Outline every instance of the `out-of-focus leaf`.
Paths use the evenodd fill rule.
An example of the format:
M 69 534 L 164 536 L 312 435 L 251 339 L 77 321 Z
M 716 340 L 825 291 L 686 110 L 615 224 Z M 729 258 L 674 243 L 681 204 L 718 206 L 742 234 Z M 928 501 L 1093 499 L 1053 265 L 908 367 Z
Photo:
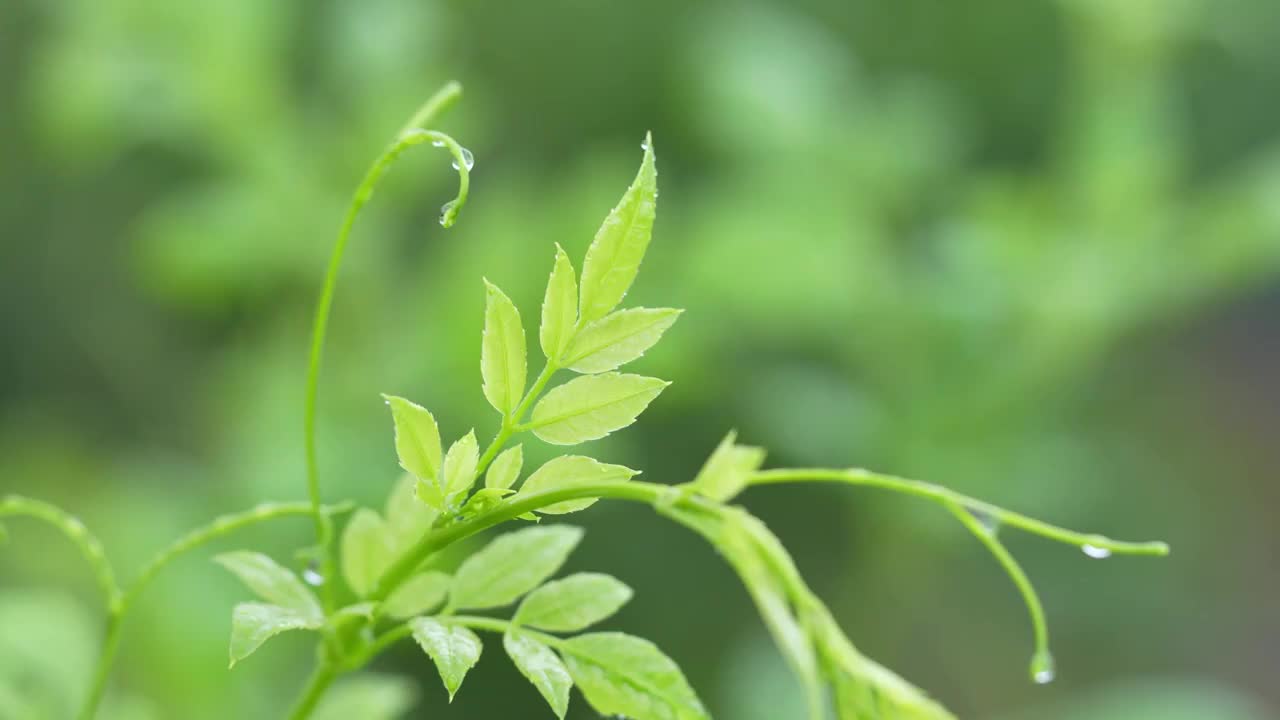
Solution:
M 281 566 L 269 557 L 260 553 L 245 551 L 237 551 L 216 556 L 215 560 L 233 573 L 258 596 L 272 604 L 295 611 L 301 616 L 311 620 L 322 619 L 323 613 L 315 596 L 294 573 Z
M 441 605 L 447 596 L 452 577 L 445 573 L 437 571 L 425 571 L 411 578 L 390 595 L 384 604 L 385 613 L 393 618 L 404 619 L 428 613 Z
M 387 526 L 377 512 L 361 507 L 349 520 L 341 540 L 342 569 L 343 575 L 350 588 L 360 597 L 364 597 L 394 558 L 394 551 Z

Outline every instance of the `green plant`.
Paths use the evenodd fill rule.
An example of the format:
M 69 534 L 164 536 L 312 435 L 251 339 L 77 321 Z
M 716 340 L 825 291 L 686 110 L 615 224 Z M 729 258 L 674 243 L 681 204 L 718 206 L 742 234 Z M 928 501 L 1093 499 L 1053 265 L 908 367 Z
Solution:
M 249 525 L 287 516 L 311 517 L 318 542 L 301 554 L 312 565 L 300 576 L 262 553 L 230 552 L 216 557 L 260 598 L 235 607 L 229 657 L 233 666 L 278 633 L 304 629 L 318 634 L 316 667 L 289 717 L 312 718 L 337 677 L 358 671 L 392 644 L 413 637 L 435 663 L 451 699 L 483 650 L 476 631 L 497 633 L 515 665 L 563 719 L 575 685 L 598 713 L 648 720 L 710 717 L 674 661 L 646 640 L 615 632 L 581 632 L 616 612 L 633 594 L 625 584 L 604 574 L 582 573 L 551 580 L 583 535 L 576 527 L 540 524 L 541 518 L 582 511 L 601 499 L 639 502 L 705 538 L 732 564 L 805 691 L 810 719 L 824 718 L 831 706 L 840 718 L 949 718 L 949 712 L 890 671 L 859 653 L 802 578 L 781 542 L 755 517 L 728 502 L 753 485 L 830 482 L 884 489 L 938 503 L 985 545 L 1013 580 L 1028 607 L 1034 635 L 1032 678 L 1045 683 L 1054 677 L 1044 613 L 1030 581 L 997 535 L 1006 526 L 1079 547 L 1094 558 L 1114 554 L 1165 555 L 1163 542 L 1132 543 L 1063 529 L 938 486 L 857 469 L 762 469 L 765 453 L 728 435 L 688 484 L 668 485 L 633 480 L 638 471 L 582 455 L 562 455 L 527 474 L 522 484 L 523 450 L 510 440 L 526 432 L 551 445 L 574 446 L 628 427 L 670 383 L 617 370 L 653 347 L 682 312 L 674 309 L 617 308 L 633 283 L 648 245 L 656 210 L 657 180 L 653 140 L 646 138 L 640 171 L 591 243 L 578 278 L 570 257 L 557 247 L 541 311 L 539 342 L 546 364 L 528 383 L 525 331 L 519 310 L 497 286 L 488 282 L 482 349 L 483 396 L 500 415 L 498 430 L 483 452 L 472 430 L 445 449 L 432 412 L 401 397 L 387 396 L 403 476 L 392 486 L 384 511 L 323 503 L 316 456 L 315 413 L 321 356 L 339 269 L 354 222 L 386 170 L 405 149 L 427 142 L 450 151 L 461 180 L 457 197 L 442 208 L 440 223 L 449 228 L 467 200 L 471 156 L 452 137 L 424 127 L 461 95 L 456 83 L 433 95 L 372 166 L 354 195 L 330 260 L 314 321 L 305 409 L 308 502 L 269 504 L 220 518 L 178 540 L 157 556 L 128 586 L 120 586 L 98 540 L 76 519 L 52 505 L 13 495 L 0 500 L 0 516 L 24 516 L 48 522 L 74 542 L 91 566 L 106 603 L 107 635 L 80 717 L 93 718 L 102 698 L 120 639 L 121 624 L 139 593 L 172 560 Z M 508 522 L 536 523 L 500 536 L 469 556 L 452 576 L 432 567 L 433 556 L 456 542 Z M 509 618 L 470 614 L 519 604 Z M 550 388 L 561 369 L 578 376 Z M 339 539 L 333 519 L 351 513 Z

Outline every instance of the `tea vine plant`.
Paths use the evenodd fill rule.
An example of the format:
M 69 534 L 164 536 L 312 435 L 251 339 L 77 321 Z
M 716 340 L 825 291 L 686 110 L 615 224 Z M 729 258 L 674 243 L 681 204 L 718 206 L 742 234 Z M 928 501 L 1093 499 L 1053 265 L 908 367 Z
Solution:
M 303 630 L 317 633 L 317 664 L 288 717 L 310 718 L 337 677 L 358 671 L 393 644 L 412 638 L 433 661 L 451 700 L 483 652 L 479 632 L 499 635 L 505 652 L 560 719 L 565 716 L 574 686 L 597 713 L 643 720 L 684 720 L 711 717 L 675 662 L 649 641 L 619 632 L 588 631 L 631 599 L 632 589 L 609 575 L 585 572 L 552 579 L 584 535 L 578 528 L 539 521 L 584 510 L 601 499 L 641 503 L 704 537 L 726 558 L 745 585 L 775 641 L 803 687 L 810 718 L 934 720 L 953 716 L 918 689 L 858 651 L 801 576 L 786 549 L 762 522 L 729 501 L 753 486 L 825 481 L 881 489 L 933 502 L 951 514 L 990 551 L 1016 585 L 1029 611 L 1033 633 L 1032 678 L 1045 683 L 1054 675 L 1044 611 L 1029 578 L 999 538 L 1000 529 L 1020 530 L 1081 548 L 1091 556 L 1168 554 L 1161 542 L 1133 543 L 1067 530 L 932 484 L 855 469 L 762 469 L 765 451 L 725 437 L 690 483 L 670 485 L 638 481 L 636 470 L 577 454 L 561 455 L 526 474 L 518 435 L 565 447 L 586 443 L 627 427 L 669 386 L 665 380 L 618 371 L 654 346 L 679 317 L 680 309 L 618 308 L 637 275 L 648 245 L 656 212 L 657 178 L 653 142 L 646 138 L 640 171 L 591 242 L 578 274 L 570 257 L 557 245 L 540 315 L 538 339 L 545 363 L 529 383 L 525 324 L 519 309 L 497 286 L 487 281 L 481 365 L 483 395 L 499 416 L 496 434 L 482 452 L 473 430 L 445 446 L 433 413 L 403 397 L 385 396 L 394 425 L 394 447 L 405 473 L 391 488 L 383 511 L 324 504 L 318 472 L 315 415 L 321 356 L 340 266 L 356 218 L 387 169 L 406 149 L 427 142 L 449 150 L 460 179 L 457 197 L 443 207 L 440 222 L 449 228 L 467 200 L 471 155 L 449 135 L 425 128 L 461 94 L 453 83 L 431 98 L 375 162 L 358 188 L 338 234 L 315 315 L 306 393 L 305 426 L 308 502 L 264 504 L 240 514 L 224 516 L 182 537 L 156 556 L 128 586 L 119 584 L 99 542 L 78 520 L 56 507 L 17 495 L 0 499 L 0 516 L 22 516 L 49 523 L 76 544 L 93 571 L 106 605 L 106 637 L 79 718 L 93 718 L 106 689 L 127 612 L 155 575 L 177 558 L 253 524 L 291 516 L 310 517 L 317 543 L 304 553 L 311 566 L 301 575 L 259 552 L 228 552 L 215 557 L 258 597 L 233 608 L 230 659 L 233 666 L 280 632 Z M 448 574 L 432 567 L 432 557 L 452 544 L 502 524 L 535 522 L 496 537 Z M 334 519 L 351 513 L 339 539 Z M 502 616 L 478 613 L 514 606 Z M 553 386 L 565 370 L 575 376 Z

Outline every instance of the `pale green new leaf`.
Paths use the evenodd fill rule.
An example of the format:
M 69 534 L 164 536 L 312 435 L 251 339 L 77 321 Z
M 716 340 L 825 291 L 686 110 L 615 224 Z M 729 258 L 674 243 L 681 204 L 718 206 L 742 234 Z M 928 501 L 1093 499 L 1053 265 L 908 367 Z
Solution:
M 682 311 L 668 308 L 657 309 L 633 308 L 612 313 L 585 326 L 576 334 L 564 356 L 563 365 L 579 373 L 599 373 L 615 369 L 640 357 L 659 340 L 665 331 L 675 323 Z
M 710 717 L 676 663 L 664 654 L 652 642 L 621 633 L 592 633 L 568 639 L 560 647 L 571 676 L 590 704 L 601 715 L 622 716 L 636 720 L 700 720 Z
M 520 625 L 553 632 L 575 632 L 610 617 L 631 599 L 633 592 L 627 585 L 608 575 L 596 573 L 580 573 L 547 583 L 531 592 L 522 602 L 514 616 L 514 621 Z
M 424 408 L 400 397 L 384 395 L 385 400 L 391 409 L 395 428 L 395 444 L 401 467 L 422 480 L 435 480 L 439 474 L 442 456 L 440 435 L 437 424 L 432 414 Z
M 602 463 L 590 457 L 572 455 L 554 458 L 532 473 L 522 486 L 521 493 L 525 495 L 555 489 L 597 484 L 625 482 L 639 473 L 625 466 Z M 567 500 L 540 508 L 536 512 L 547 514 L 564 514 L 582 510 L 595 503 L 596 499 Z
M 459 511 L 459 516 L 465 518 L 474 516 L 488 511 L 498 506 L 505 497 L 516 491 L 504 488 L 490 488 L 486 487 L 477 490 L 470 496 Z
M 515 630 L 504 634 L 504 647 L 507 653 L 523 676 L 530 681 L 551 707 L 557 718 L 563 719 L 567 711 L 573 681 L 564 663 L 550 648 L 525 634 Z
M 522 445 L 517 445 L 500 454 L 490 465 L 486 473 L 485 482 L 486 487 L 500 489 L 511 488 L 519 476 L 523 463 L 523 456 Z
M 264 554 L 246 551 L 239 551 L 217 555 L 214 560 L 232 572 L 254 593 L 270 603 L 293 611 L 308 620 L 323 619 L 323 613 L 316 597 L 293 572 L 281 566 Z
M 283 632 L 300 629 L 319 629 L 323 624 L 323 617 L 301 612 L 294 608 L 262 603 L 242 603 L 235 606 L 233 614 L 229 653 L 230 657 L 230 667 L 251 654 L 270 638 Z
M 437 668 L 452 701 L 466 674 L 476 663 L 481 655 L 482 643 L 472 631 L 464 627 L 447 625 L 429 617 L 420 617 L 409 621 L 413 636 L 426 653 L 430 656 Z
M 670 384 L 663 380 L 631 374 L 607 373 L 580 377 L 549 391 L 535 406 L 529 426 L 539 438 L 551 444 L 571 445 L 604 437 L 633 423 L 637 416 Z
M 501 607 L 510 604 L 540 584 L 557 571 L 581 539 L 583 532 L 580 528 L 565 526 L 527 528 L 501 535 L 465 560 L 457 570 L 451 590 L 452 606 L 458 609 L 481 609 Z
M 656 209 L 657 183 L 652 138 L 646 137 L 643 161 L 637 176 L 616 207 L 611 211 L 598 231 L 586 254 L 583 269 L 580 294 L 580 317 L 586 323 L 605 316 L 622 300 L 635 278 L 650 240 Z
M 390 543 L 397 554 L 413 544 L 430 530 L 433 523 L 439 512 L 418 498 L 415 491 L 416 480 L 411 474 L 403 474 L 397 481 L 388 497 L 385 507 L 385 519 Z
M 519 403 L 524 393 L 527 369 L 525 335 L 518 310 L 509 298 L 498 288 L 486 280 L 487 295 L 482 347 L 482 364 L 483 392 L 490 404 L 504 416 L 509 416 Z
M 722 502 L 730 500 L 746 487 L 752 474 L 760 468 L 765 458 L 765 452 L 763 448 L 735 445 L 736 432 L 730 431 L 708 459 L 692 483 L 692 488 L 703 496 Z
M 578 302 L 577 283 L 573 266 L 565 251 L 557 244 L 555 263 L 549 279 L 543 303 L 540 333 L 540 345 L 549 362 L 556 362 L 560 358 L 573 336 L 577 322 Z
M 387 615 L 396 619 L 405 619 L 430 612 L 442 604 L 447 596 L 452 579 L 450 575 L 437 571 L 425 571 L 411 578 L 393 592 L 384 603 L 384 610 Z
M 366 508 L 360 508 L 349 520 L 341 539 L 342 571 L 348 586 L 360 597 L 366 596 L 382 573 L 394 558 L 394 551 L 390 534 L 385 523 L 377 513 Z
M 445 487 L 448 498 L 467 491 L 475 481 L 479 452 L 478 443 L 473 430 L 451 445 L 444 459 L 444 469 Z

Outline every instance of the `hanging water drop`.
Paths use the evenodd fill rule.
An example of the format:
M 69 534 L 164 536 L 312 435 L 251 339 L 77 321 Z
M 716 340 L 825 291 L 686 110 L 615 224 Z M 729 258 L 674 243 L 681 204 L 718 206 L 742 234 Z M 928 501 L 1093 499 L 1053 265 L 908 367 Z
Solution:
M 1106 548 L 1089 544 L 1084 544 L 1081 549 L 1088 557 L 1096 559 L 1106 559 L 1112 555 L 1112 551 Z
M 436 140 L 432 141 L 432 146 L 437 148 L 446 146 L 446 143 L 442 140 Z
M 1035 683 L 1040 684 L 1047 684 L 1053 681 L 1056 676 L 1055 663 L 1052 656 L 1046 652 L 1036 654 L 1032 661 L 1031 668 L 1031 674 Z
M 303 570 L 302 576 L 305 582 L 310 585 L 317 587 L 323 585 L 324 579 L 322 575 L 316 570 L 316 564 L 313 562 Z
M 982 509 L 970 506 L 965 506 L 965 511 L 977 521 L 989 535 L 993 536 L 997 535 L 1000 529 L 1001 523 L 998 517 L 991 513 Z
M 470 171 L 474 166 L 474 158 L 472 152 L 468 149 L 462 146 L 461 150 L 461 154 L 467 170 Z M 451 166 L 456 170 L 460 169 L 458 164 L 455 159 Z
M 443 205 L 441 208 L 440 222 L 441 226 L 447 228 L 451 227 L 454 221 L 456 213 L 455 209 L 456 201 L 451 200 Z

